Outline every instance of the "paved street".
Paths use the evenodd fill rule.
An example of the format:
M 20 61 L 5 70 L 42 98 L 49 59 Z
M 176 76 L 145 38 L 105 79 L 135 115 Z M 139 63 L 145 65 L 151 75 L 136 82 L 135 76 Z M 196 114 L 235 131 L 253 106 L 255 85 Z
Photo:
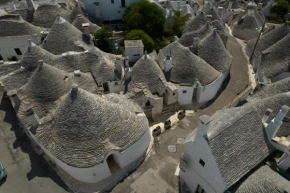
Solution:
M 7 177 L 6 180 L 0 182 L 0 193 L 60 193 L 67 192 L 66 187 L 62 181 L 46 163 L 43 157 L 38 155 L 32 150 L 26 137 L 21 131 L 18 126 L 18 122 L 10 102 L 8 98 L 4 97 L 1 102 L 0 109 L 0 159 L 7 173 Z M 0 93 L 0 97 L 1 95 L 4 93 Z

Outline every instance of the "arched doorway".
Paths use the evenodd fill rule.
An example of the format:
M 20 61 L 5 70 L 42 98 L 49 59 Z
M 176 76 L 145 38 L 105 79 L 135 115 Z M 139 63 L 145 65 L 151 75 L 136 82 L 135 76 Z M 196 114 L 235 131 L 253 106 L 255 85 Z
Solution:
M 107 159 L 107 163 L 111 173 L 112 174 L 116 172 L 121 169 L 119 165 L 118 165 L 114 159 L 113 154 L 112 154 L 108 156 Z

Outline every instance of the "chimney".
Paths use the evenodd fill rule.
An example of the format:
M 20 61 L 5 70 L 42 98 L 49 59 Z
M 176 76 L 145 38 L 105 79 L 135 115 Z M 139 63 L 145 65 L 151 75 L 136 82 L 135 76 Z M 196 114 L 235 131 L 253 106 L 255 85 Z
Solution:
M 88 23 L 82 23 L 82 27 L 85 35 L 88 36 L 90 35 L 90 29 L 89 31 L 90 24 Z
M 177 2 L 177 6 L 176 10 L 179 11 L 180 11 L 181 7 L 181 5 L 180 1 Z
M 285 117 L 289 110 L 289 107 L 285 105 L 284 105 L 273 120 L 267 125 L 266 130 L 268 137 L 270 140 L 275 136 L 280 127 L 283 122 L 282 121 L 284 117 Z
M 125 80 L 129 80 L 131 77 L 131 70 L 129 66 L 125 68 Z
M 26 0 L 27 5 L 29 10 L 31 11 L 35 11 L 37 8 L 37 7 L 34 2 L 33 0 Z
M 164 71 L 165 73 L 171 70 L 172 66 L 172 63 L 171 52 L 168 52 L 167 55 L 164 60 Z
M 270 115 L 273 111 L 272 109 L 268 108 L 264 115 L 262 119 L 262 123 L 263 123 L 265 127 L 266 125 L 266 123 Z
M 233 3 L 234 2 L 230 1 L 227 9 L 229 12 L 232 8 L 232 5 Z
M 217 12 L 217 13 L 221 18 L 223 11 L 223 7 L 218 7 Z
M 41 70 L 42 70 L 43 66 L 43 60 L 38 60 L 38 69 Z
M 76 99 L 78 91 L 78 85 L 77 84 L 73 84 L 72 86 L 71 95 L 72 100 Z
M 258 3 L 258 10 L 261 10 L 263 5 L 263 3 Z
M 208 138 L 207 132 L 208 132 L 211 120 L 209 116 L 208 115 L 204 115 L 200 117 L 199 116 L 198 128 L 197 126 L 196 136 L 198 136 L 202 137 L 207 140 Z
M 198 5 L 196 4 L 194 4 L 194 14 L 197 15 L 198 9 Z
M 12 3 L 11 1 L 10 6 L 10 7 L 12 11 L 17 9 L 16 8 L 16 7 L 13 1 Z
M 117 58 L 115 62 L 115 68 L 118 73 L 122 75 L 122 59 L 121 58 Z
M 282 124 L 282 121 L 284 117 L 285 117 L 289 110 L 289 107 L 285 105 L 284 106 L 283 105 L 281 109 L 274 119 L 274 122 L 278 124 Z

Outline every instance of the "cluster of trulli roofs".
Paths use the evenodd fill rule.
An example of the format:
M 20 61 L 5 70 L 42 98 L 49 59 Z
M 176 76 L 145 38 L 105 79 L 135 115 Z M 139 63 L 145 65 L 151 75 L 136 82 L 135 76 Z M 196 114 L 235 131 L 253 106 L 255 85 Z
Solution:
M 36 150 L 42 152 L 62 179 L 72 190 L 88 192 L 109 190 L 143 162 L 151 137 L 147 117 L 157 118 L 164 107 L 175 108 L 189 105 L 193 108 L 199 108 L 215 97 L 224 81 L 228 77 L 233 58 L 226 49 L 229 33 L 224 22 L 228 22 L 234 35 L 242 39 L 257 38 L 257 34 L 264 24 L 263 16 L 254 2 L 250 2 L 243 7 L 236 1 L 203 2 L 167 1 L 161 4 L 155 2 L 170 18 L 177 10 L 188 16 L 188 21 L 182 37 L 163 48 L 158 52 L 147 53 L 130 68 L 128 58 L 103 52 L 96 48 L 91 42 L 91 34 L 99 28 L 87 19 L 81 3 L 77 3 L 71 12 L 64 6 L 52 2 L 36 6 L 32 0 L 27 0 L 26 7 L 17 9 L 12 3 L 10 12 L 0 12 L 0 41 L 36 36 L 36 42 L 29 40 L 24 49 L 17 50 L 22 59 L 17 62 L 2 62 L 0 66 L 0 75 L 1 87 L 10 99 L 23 129 L 32 142 L 37 146 Z M 268 166 L 256 167 L 263 165 L 265 159 L 275 150 L 285 152 L 277 164 L 282 172 L 290 168 L 289 146 L 289 127 L 287 114 L 290 103 L 290 80 L 289 76 L 290 40 L 288 24 L 275 28 L 265 29 L 255 49 L 256 39 L 248 41 L 245 48 L 256 71 L 258 88 L 243 106 L 217 111 L 212 117 L 201 116 L 197 129 L 186 140 L 184 153 L 180 163 L 180 181 L 181 191 L 216 193 L 227 191 L 248 192 L 277 192 L 281 190 L 290 191 L 289 182 Z M 41 27 L 50 30 L 41 40 Z

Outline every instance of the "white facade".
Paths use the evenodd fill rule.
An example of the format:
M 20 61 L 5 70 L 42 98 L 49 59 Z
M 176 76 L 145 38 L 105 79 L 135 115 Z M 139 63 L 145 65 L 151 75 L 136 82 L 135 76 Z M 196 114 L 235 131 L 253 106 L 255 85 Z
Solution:
M 118 93 L 124 90 L 124 86 L 122 82 L 122 80 L 117 80 L 119 81 L 110 81 L 106 82 L 108 85 L 110 94 L 111 93 Z
M 190 104 L 192 103 L 194 88 L 193 86 L 180 86 L 178 90 L 178 103 L 181 105 L 185 105 Z
M 129 6 L 134 2 L 138 2 L 140 0 L 86 0 L 84 1 L 85 5 L 85 8 L 90 18 L 95 18 L 99 19 L 103 21 L 107 21 L 122 20 L 125 9 Z
M 78 168 L 70 166 L 58 159 L 56 157 L 43 147 L 41 143 L 36 139 L 34 135 L 29 132 L 31 137 L 40 147 L 46 155 L 50 158 L 52 162 L 65 171 L 74 178 L 79 181 L 87 183 L 97 183 L 107 178 L 111 175 L 110 169 L 108 165 L 106 159 L 107 161 L 108 156 L 113 155 L 114 160 L 118 164 L 121 169 L 133 162 L 137 159 L 144 154 L 151 140 L 151 134 L 149 128 L 148 128 L 147 132 L 134 144 L 122 152 L 114 151 L 109 152 L 104 159 L 105 161 L 93 167 L 87 168 Z
M 178 95 L 178 103 L 181 105 L 185 105 L 192 104 L 194 99 L 196 99 L 197 100 L 193 102 L 198 104 L 196 105 L 200 106 L 211 100 L 216 96 L 222 85 L 224 81 L 227 77 L 229 74 L 230 69 L 228 69 L 228 70 L 222 73 L 221 74 L 215 81 L 207 85 L 203 86 L 199 83 L 195 84 L 192 86 L 179 86 Z
M 129 57 L 129 63 L 134 63 L 138 61 L 144 54 L 144 46 L 141 40 L 126 40 L 124 41 L 125 45 L 125 55 Z
M 225 191 L 226 187 L 223 181 L 219 170 L 205 136 L 209 127 L 209 123 L 203 123 L 200 119 L 195 137 L 193 141 L 187 141 L 184 145 L 184 152 L 182 158 L 186 163 L 186 167 L 180 170 L 180 174 L 181 186 L 184 186 L 184 182 L 191 192 L 195 192 L 198 186 L 202 187 L 203 190 L 207 193 L 222 193 Z M 201 166 L 201 159 L 205 164 Z M 185 168 L 185 171 L 181 170 Z
M 8 61 L 11 57 L 15 56 L 18 60 L 22 59 L 23 55 L 25 52 L 27 48 L 27 43 L 30 38 L 32 42 L 37 45 L 40 43 L 37 35 L 25 35 L 27 36 L 1 37 L 0 38 L 0 60 Z
M 230 70 L 228 68 L 228 70 L 221 74 L 215 81 L 208 85 L 198 87 L 197 89 L 196 98 L 198 103 L 204 103 L 211 100 L 212 99 L 216 96 L 224 81 L 227 77 L 229 73 Z

